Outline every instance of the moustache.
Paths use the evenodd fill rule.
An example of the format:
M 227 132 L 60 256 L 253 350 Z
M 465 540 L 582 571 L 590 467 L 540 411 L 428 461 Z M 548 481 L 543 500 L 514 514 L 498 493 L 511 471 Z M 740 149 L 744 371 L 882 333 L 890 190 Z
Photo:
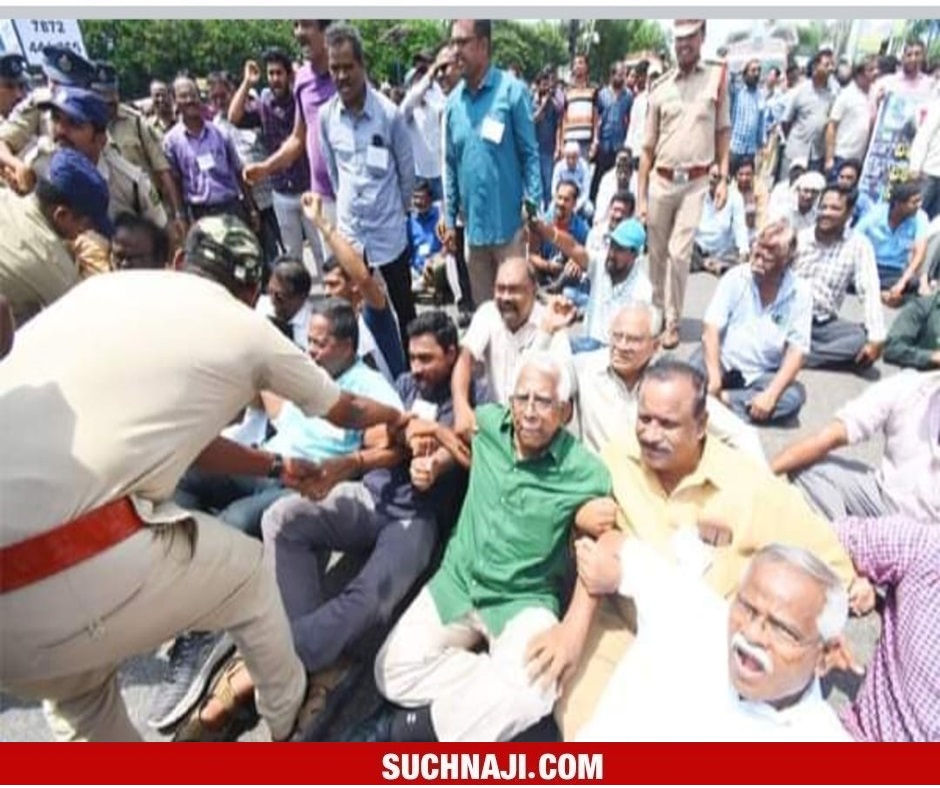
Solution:
M 773 662 L 771 656 L 761 647 L 751 644 L 741 632 L 737 632 L 732 636 L 731 643 L 731 648 L 737 650 L 758 663 L 762 671 L 768 674 L 773 673 Z

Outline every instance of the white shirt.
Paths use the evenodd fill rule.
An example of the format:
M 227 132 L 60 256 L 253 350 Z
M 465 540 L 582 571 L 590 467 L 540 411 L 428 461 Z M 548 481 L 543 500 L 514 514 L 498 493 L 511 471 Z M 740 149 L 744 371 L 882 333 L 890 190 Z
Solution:
M 749 249 L 749 241 L 743 196 L 735 189 L 728 189 L 727 200 L 721 210 L 717 209 L 713 198 L 710 192 L 706 193 L 699 223 L 696 231 L 695 240 L 706 253 L 723 256 L 732 254 L 745 255 Z
M 836 157 L 847 159 L 863 159 L 867 150 L 872 118 L 870 97 L 859 89 L 854 81 L 840 91 L 833 104 L 829 119 L 837 124 L 835 146 L 834 152 Z
M 293 340 L 296 345 L 305 351 L 308 349 L 308 332 L 312 309 L 308 300 L 304 303 L 291 319 L 290 324 Z M 264 294 L 259 298 L 255 308 L 260 313 L 268 318 L 273 318 L 275 314 L 274 307 L 269 295 Z
M 599 454 L 609 443 L 626 441 L 629 434 L 635 430 L 638 404 L 637 387 L 631 389 L 610 367 L 610 349 L 606 347 L 573 356 L 577 380 L 577 393 L 573 432 L 591 449 Z M 708 420 L 707 425 L 708 433 L 724 443 L 753 457 L 764 467 L 767 463 L 756 429 L 746 424 L 716 398 L 710 396 L 707 401 Z
M 609 329 L 614 317 L 621 308 L 634 301 L 651 304 L 653 296 L 652 285 L 638 258 L 624 281 L 614 285 L 606 269 L 607 253 L 589 258 L 588 274 L 591 284 L 591 289 L 585 317 L 586 335 L 605 344 L 609 344 Z
M 581 730 L 578 741 L 851 741 L 832 708 L 824 701 L 815 678 L 799 701 L 780 711 L 768 704 L 741 699 L 730 682 L 728 658 L 728 604 L 702 582 L 700 561 L 708 563 L 711 549 L 700 542 L 681 552 L 691 557 L 677 566 L 664 559 L 655 549 L 634 538 L 627 538 L 621 550 L 621 595 L 632 597 L 636 603 L 638 636 L 617 666 L 591 720 Z M 681 538 L 696 540 L 683 528 Z
M 10 544 L 43 532 L 124 495 L 155 504 L 170 500 L 181 476 L 201 452 L 262 389 L 295 402 L 307 415 L 324 415 L 340 396 L 335 382 L 263 317 L 208 279 L 186 273 L 150 270 L 92 277 L 83 282 L 18 331 L 12 352 L 0 365 L 3 449 L 0 459 L 1 545 Z
M 488 301 L 477 310 L 461 343 L 471 354 L 476 361 L 484 364 L 486 376 L 492 400 L 506 406 L 515 384 L 516 375 L 526 354 L 533 351 L 548 350 L 560 361 L 567 364 L 571 363 L 570 341 L 567 332 L 563 330 L 550 335 L 539 328 L 545 308 L 536 302 L 526 322 L 514 334 L 506 327 L 494 301 Z
M 415 172 L 418 177 L 431 179 L 442 177 L 442 135 L 443 115 L 446 102 L 446 98 L 437 83 L 432 81 L 428 72 L 414 85 L 402 101 L 400 109 L 405 119 L 412 142 L 414 157 Z
M 817 215 L 818 200 L 805 214 L 799 212 L 797 192 L 794 187 L 781 183 L 776 186 L 771 194 L 768 210 L 768 223 L 772 223 L 783 218 L 793 230 L 797 233 L 810 227 L 815 227 Z
M 626 140 L 626 146 L 630 148 L 635 158 L 641 156 L 645 138 L 646 116 L 648 111 L 649 93 L 649 86 L 645 90 L 635 96 L 631 109 L 629 125 Z
M 940 177 L 940 99 L 935 99 L 929 108 L 924 122 L 918 129 L 910 149 L 910 168 L 912 172 L 919 172 L 934 177 Z
M 610 206 L 614 196 L 620 191 L 617 175 L 616 168 L 613 168 L 603 175 L 599 185 L 595 203 L 594 226 L 605 225 L 608 219 Z M 635 170 L 631 175 L 628 191 L 637 197 L 637 174 Z

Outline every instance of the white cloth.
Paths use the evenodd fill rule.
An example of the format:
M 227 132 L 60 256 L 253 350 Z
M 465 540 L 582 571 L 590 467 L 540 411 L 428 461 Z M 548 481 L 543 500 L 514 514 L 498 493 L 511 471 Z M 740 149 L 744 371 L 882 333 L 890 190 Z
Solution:
M 304 303 L 291 319 L 290 323 L 293 341 L 299 347 L 305 351 L 308 349 L 308 332 L 312 309 L 308 300 Z M 261 314 L 267 318 L 273 318 L 275 314 L 274 306 L 269 296 L 265 294 L 259 298 L 255 308 Z
M 460 345 L 468 350 L 476 361 L 484 364 L 490 392 L 494 402 L 506 405 L 514 387 L 516 374 L 526 354 L 540 350 L 549 350 L 561 363 L 570 364 L 571 356 L 570 343 L 567 332 L 563 330 L 550 335 L 539 328 L 545 308 L 538 302 L 534 305 L 527 321 L 513 334 L 506 327 L 494 301 L 488 301 L 477 310 Z
M 919 172 L 934 177 L 940 177 L 940 98 L 934 100 L 931 104 L 924 122 L 918 129 L 910 149 L 910 168 L 912 172 Z
M 440 178 L 442 173 L 442 141 L 441 134 L 446 98 L 437 83 L 430 79 L 430 70 L 414 85 L 402 101 L 400 109 L 405 118 L 412 143 L 414 154 L 415 172 L 418 178 Z
M 645 140 L 646 116 L 648 111 L 649 95 L 649 87 L 635 96 L 631 107 L 630 118 L 626 140 L 626 146 L 630 148 L 634 156 L 640 158 Z
M 610 443 L 627 441 L 630 434 L 635 430 L 638 403 L 636 386 L 632 389 L 610 368 L 610 348 L 600 348 L 592 351 L 575 355 L 574 362 L 577 378 L 577 390 L 574 433 L 591 449 L 598 454 Z M 707 399 L 708 421 L 708 433 L 730 446 L 752 456 L 764 467 L 767 463 L 756 429 L 745 423 L 713 396 Z
M 618 665 L 591 720 L 581 730 L 578 741 L 851 741 L 832 708 L 824 701 L 815 678 L 800 700 L 780 712 L 768 704 L 740 699 L 730 681 L 728 659 L 728 604 L 701 581 L 701 561 L 708 562 L 711 547 L 690 549 L 691 559 L 674 566 L 648 545 L 629 537 L 621 548 L 621 595 L 633 597 L 637 611 L 637 638 Z

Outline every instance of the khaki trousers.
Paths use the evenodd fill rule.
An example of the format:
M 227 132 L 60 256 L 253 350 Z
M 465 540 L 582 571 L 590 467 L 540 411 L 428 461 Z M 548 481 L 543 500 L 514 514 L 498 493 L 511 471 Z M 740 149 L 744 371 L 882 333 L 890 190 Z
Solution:
M 469 246 L 468 265 L 471 293 L 474 303 L 478 307 L 485 302 L 493 299 L 497 269 L 501 263 L 510 258 L 525 256 L 524 232 L 520 229 L 510 241 L 502 245 Z
M 653 287 L 653 303 L 663 311 L 667 325 L 676 324 L 681 320 L 694 238 L 701 216 L 704 200 L 708 187 L 708 179 L 703 177 L 682 185 L 674 184 L 653 171 L 650 177 L 647 229 L 648 234 L 649 271 Z
M 262 544 L 208 516 L 194 513 L 197 524 L 194 551 L 182 524 L 145 529 L 95 557 L 37 583 L 0 596 L 0 685 L 12 694 L 26 699 L 43 699 L 46 716 L 57 740 L 138 741 L 142 738 L 128 718 L 117 680 L 120 663 L 128 657 L 156 649 L 160 644 L 182 632 L 228 630 L 241 651 L 256 686 L 257 705 L 276 739 L 290 734 L 304 693 L 306 676 L 295 650 L 272 570 L 262 562 Z
M 635 610 L 631 601 L 618 597 L 611 596 L 604 599 L 591 626 L 579 666 L 555 708 L 554 715 L 565 742 L 575 741 L 580 730 L 592 717 L 616 667 L 634 640 L 636 631 Z
M 443 625 L 430 592 L 425 587 L 405 613 L 380 650 L 375 663 L 375 676 L 378 689 L 390 701 L 409 709 L 430 704 L 434 729 L 441 742 L 473 741 L 482 742 L 506 741 L 525 730 L 550 713 L 557 695 L 554 687 L 544 690 L 529 681 L 524 654 L 531 639 L 557 623 L 556 617 L 547 609 L 535 607 L 524 610 L 509 621 L 499 636 L 493 637 L 475 612 L 451 624 Z M 488 652 L 474 652 L 485 641 L 489 644 Z

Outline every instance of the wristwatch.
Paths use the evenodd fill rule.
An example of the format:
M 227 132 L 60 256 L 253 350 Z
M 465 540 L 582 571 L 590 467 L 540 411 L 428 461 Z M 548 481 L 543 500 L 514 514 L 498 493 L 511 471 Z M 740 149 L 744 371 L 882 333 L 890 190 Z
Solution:
M 284 469 L 284 460 L 282 455 L 276 453 L 272 455 L 272 460 L 266 477 L 273 479 L 280 479 Z

